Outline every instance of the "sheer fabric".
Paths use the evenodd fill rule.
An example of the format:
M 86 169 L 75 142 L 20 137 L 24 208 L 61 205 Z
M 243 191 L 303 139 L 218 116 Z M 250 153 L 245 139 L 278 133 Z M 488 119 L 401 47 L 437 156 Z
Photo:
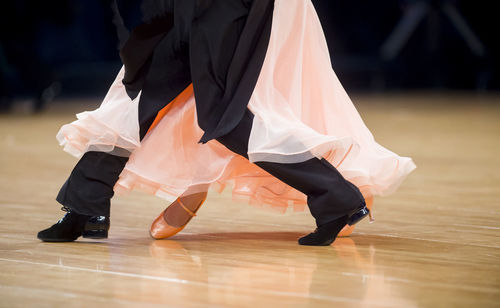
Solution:
M 66 125 L 62 126 L 56 137 L 60 145 L 63 146 L 65 151 L 78 158 L 88 151 L 96 151 L 109 152 L 115 155 L 128 157 L 133 150 L 140 146 L 138 115 L 138 103 L 140 99 L 140 93 L 133 101 L 129 98 L 121 81 L 124 76 L 124 70 L 122 67 L 99 108 L 93 111 L 86 111 L 76 115 L 78 120 Z
M 205 144 L 198 143 L 203 133 L 197 123 L 195 100 L 191 85 L 165 108 L 145 138 L 139 143 L 137 116 L 137 102 L 129 99 L 121 82 L 123 71 L 119 73 L 100 109 L 77 115 L 78 120 L 62 127 L 58 135 L 59 142 L 73 155 L 78 156 L 90 149 L 116 153 L 132 153 L 128 162 L 115 187 L 115 192 L 122 193 L 136 188 L 158 196 L 172 202 L 192 187 L 205 187 L 209 185 L 220 191 L 229 184 L 236 199 L 247 199 L 250 203 L 283 211 L 290 207 L 296 210 L 302 210 L 306 204 L 306 196 L 268 174 L 250 162 L 263 161 L 286 163 L 305 161 L 313 157 L 323 157 L 332 163 L 346 179 L 358 186 L 365 197 L 388 194 L 394 191 L 415 166 L 410 158 L 399 156 L 376 143 L 372 135 L 363 122 L 332 69 L 325 39 L 313 6 L 310 1 L 298 0 L 276 0 L 270 40 L 263 66 L 248 106 L 255 116 L 249 143 L 249 161 L 233 153 L 213 139 Z
M 410 158 L 400 157 L 376 143 L 372 135 L 362 120 L 334 72 L 331 65 L 327 46 L 320 23 L 311 1 L 295 0 L 288 1 L 282 0 L 275 2 L 272 30 L 269 46 L 258 82 L 249 103 L 249 108 L 255 115 L 249 146 L 249 157 L 251 161 L 266 161 L 284 163 L 293 163 L 307 160 L 313 156 L 326 158 L 348 179 L 355 184 L 367 195 L 383 195 L 393 192 L 405 176 L 416 167 Z

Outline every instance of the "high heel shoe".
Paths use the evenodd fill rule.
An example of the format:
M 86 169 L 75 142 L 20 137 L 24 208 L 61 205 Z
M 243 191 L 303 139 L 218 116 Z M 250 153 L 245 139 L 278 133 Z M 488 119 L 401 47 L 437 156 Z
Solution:
M 74 241 L 81 236 L 85 238 L 98 239 L 103 239 L 108 237 L 108 232 L 110 225 L 109 217 L 105 216 L 92 216 L 79 214 L 66 207 L 60 209 L 67 212 L 63 218 L 49 228 L 41 231 L 38 233 L 37 238 L 46 242 L 69 242 Z
M 150 234 L 152 238 L 157 239 L 163 239 L 168 238 L 176 234 L 184 229 L 191 219 L 195 216 L 198 209 L 199 209 L 206 199 L 207 193 L 199 193 L 203 196 L 198 200 L 198 203 L 194 210 L 190 210 L 184 203 L 180 198 L 177 199 L 158 216 L 153 222 L 150 229 Z M 168 223 L 169 217 L 169 209 L 172 210 L 176 206 L 180 206 L 189 216 L 187 219 L 187 221 L 179 226 L 175 226 L 173 223 Z
M 298 242 L 300 245 L 319 246 L 327 246 L 331 244 L 336 238 L 339 233 L 345 225 L 353 225 L 357 223 L 364 218 L 369 215 L 369 211 L 366 206 L 362 206 L 353 212 L 348 215 L 343 216 L 331 222 L 318 226 L 315 231 L 299 239 Z

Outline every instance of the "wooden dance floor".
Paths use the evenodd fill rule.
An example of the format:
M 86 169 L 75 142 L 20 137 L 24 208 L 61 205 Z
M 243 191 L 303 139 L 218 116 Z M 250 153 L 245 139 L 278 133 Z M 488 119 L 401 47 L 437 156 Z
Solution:
M 41 115 L 30 115 L 21 109 L 10 115 L 0 115 L 0 199 L 1 213 L 0 236 L 0 307 L 269 307 L 500 307 L 500 96 L 481 96 L 465 94 L 406 94 L 402 95 L 353 97 L 357 107 L 379 143 L 404 156 L 412 156 L 418 167 L 403 184 L 396 194 L 375 200 L 375 223 L 361 222 L 351 237 L 338 239 L 329 247 L 304 247 L 297 244 L 297 238 L 313 229 L 313 220 L 308 213 L 272 213 L 233 201 L 228 193 L 211 193 L 197 216 L 182 233 L 169 240 L 155 241 L 148 236 L 149 224 L 166 205 L 161 199 L 138 193 L 113 199 L 110 238 L 102 241 L 80 240 L 73 243 L 43 243 L 36 239 L 36 233 L 57 221 L 63 215 L 53 198 L 76 161 L 56 144 L 55 135 L 61 125 L 73 120 L 75 112 L 96 106 L 96 101 L 79 102 L 56 101 Z

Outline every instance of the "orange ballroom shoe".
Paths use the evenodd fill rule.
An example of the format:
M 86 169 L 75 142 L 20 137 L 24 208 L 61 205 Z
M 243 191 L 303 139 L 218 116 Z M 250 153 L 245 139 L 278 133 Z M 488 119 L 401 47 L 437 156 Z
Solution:
M 206 199 L 207 193 L 205 192 L 178 198 L 163 211 L 153 222 L 150 229 L 150 234 L 153 239 L 165 239 L 171 237 L 184 229 L 191 219 L 195 216 L 198 209 L 199 209 Z

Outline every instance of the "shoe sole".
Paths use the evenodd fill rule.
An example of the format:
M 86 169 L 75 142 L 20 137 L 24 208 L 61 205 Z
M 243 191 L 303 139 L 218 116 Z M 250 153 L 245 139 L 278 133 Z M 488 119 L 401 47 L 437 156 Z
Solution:
M 106 230 L 87 230 L 83 232 L 82 236 L 83 238 L 96 239 L 104 239 L 108 238 L 108 231 Z
M 76 240 L 76 238 L 72 239 L 68 239 L 54 238 L 50 239 L 52 238 L 39 238 L 38 236 L 38 239 L 44 242 L 71 242 Z

